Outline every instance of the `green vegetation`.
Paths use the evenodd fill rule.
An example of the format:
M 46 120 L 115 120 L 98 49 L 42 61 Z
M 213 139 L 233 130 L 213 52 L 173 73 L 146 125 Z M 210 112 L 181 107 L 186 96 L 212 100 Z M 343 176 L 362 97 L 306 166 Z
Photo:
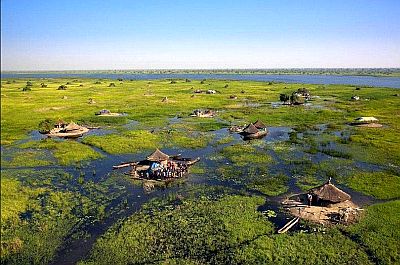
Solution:
M 81 264 L 124 264 L 128 263 L 191 264 L 399 264 L 398 234 L 399 200 L 369 206 L 359 223 L 346 227 L 323 228 L 301 222 L 301 230 L 282 235 L 275 234 L 274 218 L 256 210 L 292 192 L 304 191 L 321 184 L 329 178 L 350 189 L 378 199 L 399 199 L 400 181 L 399 98 L 397 89 L 356 87 L 347 85 L 312 85 L 266 82 L 211 80 L 102 80 L 54 79 L 31 79 L 1 80 L 1 165 L 2 169 L 1 190 L 1 264 L 46 264 L 53 260 L 57 250 L 76 240 L 90 249 L 90 242 L 96 242 L 87 260 L 80 260 Z M 117 163 L 144 156 L 156 148 L 201 157 L 201 162 L 190 169 L 191 175 L 179 181 L 158 185 L 141 194 L 143 182 L 133 181 L 121 172 L 111 172 L 110 162 Z M 76 140 L 53 139 L 42 140 L 37 131 L 48 132 L 59 119 L 81 125 L 100 128 Z M 242 126 L 258 119 L 264 121 L 271 133 L 263 140 L 242 141 L 239 136 L 228 133 L 226 128 L 233 125 Z M 80 242 L 82 238 L 89 236 L 85 226 L 116 213 L 119 220 L 99 238 Z M 304 91 L 304 87 L 313 97 L 305 105 L 276 105 L 277 100 L 289 101 L 293 91 Z M 356 128 L 348 124 L 358 116 L 374 116 L 383 124 L 383 128 Z M 212 109 L 218 113 L 215 118 L 197 118 L 188 116 L 196 109 Z M 396 71 L 355 70 L 351 73 L 394 76 Z M 118 117 L 99 117 L 94 114 L 103 108 L 127 115 Z M 217 94 L 193 93 L 197 90 L 218 90 Z M 150 196 L 158 198 L 140 207 Z M 355 93 L 361 98 L 357 101 L 349 100 Z M 326 70 L 326 74 L 337 74 L 336 70 Z M 230 95 L 238 95 L 237 99 L 231 100 Z M 308 70 L 305 75 L 318 70 Z M 68 86 L 67 90 L 57 89 Z
M 400 236 L 400 232 L 398 228 L 400 225 L 400 200 L 390 202 L 382 203 L 371 206 L 367 208 L 365 216 L 359 223 L 348 228 L 348 231 L 355 240 L 371 251 L 373 256 L 376 257 L 378 264 L 400 264 L 400 246 L 398 243 Z
M 157 144 L 159 140 L 158 136 L 147 131 L 141 130 L 137 130 L 135 131 L 127 131 L 121 134 L 111 134 L 103 136 L 88 136 L 83 139 L 83 143 L 95 146 L 110 154 L 125 153 L 135 153 L 148 150 L 158 148 Z
M 365 194 L 373 196 L 380 199 L 389 199 L 400 198 L 400 176 L 385 172 L 359 172 L 345 179 L 344 181 L 349 187 L 353 189 L 361 192 Z
M 318 233 L 307 234 L 297 233 L 290 235 L 274 235 L 272 223 L 260 213 L 255 211 L 256 207 L 264 202 L 260 197 L 252 197 L 233 195 L 225 195 L 213 201 L 205 197 L 201 197 L 195 200 L 191 198 L 171 198 L 168 203 L 156 201 L 146 206 L 142 211 L 135 214 L 125 221 L 114 226 L 103 237 L 97 241 L 90 258 L 79 264 L 132 264 L 142 262 L 146 263 L 171 264 L 286 264 L 296 263 L 301 264 L 325 264 L 331 262 L 338 264 L 373 264 L 368 258 L 367 253 L 354 242 L 336 229 L 329 230 L 326 234 Z
M 64 165 L 68 165 L 87 160 L 96 159 L 103 156 L 88 146 L 75 141 L 57 141 L 50 139 L 45 140 L 37 141 L 31 141 L 24 144 L 20 145 L 21 148 L 29 148 L 48 149 L 53 151 L 54 156 L 58 161 L 59 164 Z
M 62 186 L 62 180 L 68 180 L 72 177 L 63 172 L 51 171 L 2 171 L 1 184 L 1 257 L 2 264 L 45 264 L 52 260 L 57 249 L 63 244 L 66 237 L 78 232 L 77 228 L 84 225 L 91 220 L 95 220 L 104 216 L 101 210 L 109 200 L 100 191 L 100 186 L 95 190 L 88 185 L 81 188 L 87 191 L 85 196 L 76 190 L 65 190 Z

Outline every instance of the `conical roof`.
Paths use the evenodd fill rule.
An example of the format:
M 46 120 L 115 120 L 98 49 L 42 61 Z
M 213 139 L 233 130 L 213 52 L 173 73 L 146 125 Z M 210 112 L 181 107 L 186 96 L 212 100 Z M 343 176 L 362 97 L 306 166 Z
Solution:
M 253 124 L 254 126 L 259 129 L 263 129 L 266 128 L 266 125 L 262 122 L 259 120 L 258 120 L 254 123 Z
M 69 123 L 64 129 L 66 131 L 70 131 L 79 130 L 81 127 L 75 123 L 73 122 Z
M 335 203 L 346 201 L 351 199 L 351 196 L 343 191 L 339 189 L 329 181 L 324 184 L 318 187 L 311 189 L 310 192 L 311 193 L 315 195 L 320 199 L 328 201 Z
M 162 152 L 158 149 L 156 149 L 152 154 L 147 157 L 147 160 L 152 161 L 164 161 L 169 159 L 169 156 L 166 154 Z
M 251 123 L 242 131 L 245 133 L 249 134 L 253 134 L 258 132 L 258 129 Z

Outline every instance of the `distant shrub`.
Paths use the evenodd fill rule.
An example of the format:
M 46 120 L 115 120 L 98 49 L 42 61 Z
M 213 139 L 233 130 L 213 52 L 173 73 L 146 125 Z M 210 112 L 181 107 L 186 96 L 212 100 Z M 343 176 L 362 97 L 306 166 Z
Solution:
M 54 128 L 55 121 L 52 119 L 46 118 L 46 119 L 40 122 L 38 126 L 38 128 L 39 132 L 43 134 L 51 132 L 49 131 Z
M 67 88 L 67 86 L 65 85 L 60 85 L 57 90 L 66 90 Z
M 108 87 L 115 87 L 115 83 L 110 83 Z
M 204 80 L 201 80 L 200 84 L 204 84 L 206 80 L 207 79 L 202 79 Z
M 22 91 L 31 91 L 31 87 L 27 86 L 23 88 Z
M 285 102 L 289 101 L 290 97 L 289 95 L 285 94 L 280 94 L 280 101 Z
M 362 89 L 358 87 L 354 90 L 360 90 Z
M 124 79 L 121 78 L 117 79 L 118 81 L 122 82 L 123 80 Z
M 71 85 L 71 83 L 69 82 L 67 82 L 66 85 Z
M 187 83 L 192 81 L 189 79 L 185 79 L 185 83 L 186 81 Z
M 47 84 L 43 83 L 41 83 L 41 87 L 44 88 L 48 87 L 47 86 Z
M 33 86 L 33 83 L 29 81 L 27 81 L 26 86 L 28 87 L 29 86 Z
M 78 85 L 81 87 L 83 87 L 83 84 Z
M 97 81 L 93 84 L 101 84 L 101 82 L 99 81 Z
M 6 84 L 11 84 L 11 81 L 7 81 Z
M 227 83 L 224 87 L 224 88 L 228 88 L 229 86 Z
M 169 83 L 171 84 L 175 84 L 178 83 L 174 80 L 173 80 Z

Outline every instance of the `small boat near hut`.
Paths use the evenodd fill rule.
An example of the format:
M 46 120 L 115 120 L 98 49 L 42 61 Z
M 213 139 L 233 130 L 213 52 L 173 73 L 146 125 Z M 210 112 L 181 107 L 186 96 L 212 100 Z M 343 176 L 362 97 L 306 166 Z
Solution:
M 176 179 L 181 178 L 186 175 L 189 171 L 189 167 L 191 166 L 200 160 L 200 157 L 194 158 L 185 158 L 180 155 L 171 156 L 164 153 L 157 148 L 154 152 L 141 161 L 124 163 L 114 166 L 113 165 L 113 169 L 118 169 L 127 167 L 131 167 L 131 170 L 127 174 L 136 179 L 145 180 L 164 181 Z

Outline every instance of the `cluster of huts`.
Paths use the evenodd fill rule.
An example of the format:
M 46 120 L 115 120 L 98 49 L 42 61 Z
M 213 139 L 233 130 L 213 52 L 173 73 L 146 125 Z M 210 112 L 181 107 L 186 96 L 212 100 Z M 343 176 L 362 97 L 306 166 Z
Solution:
M 236 132 L 242 135 L 244 140 L 246 140 L 257 139 L 262 138 L 268 134 L 268 130 L 266 125 L 262 122 L 262 121 L 258 120 L 256 122 L 248 124 L 248 125 L 243 127 L 239 126 L 232 126 L 228 129 L 232 132 Z

